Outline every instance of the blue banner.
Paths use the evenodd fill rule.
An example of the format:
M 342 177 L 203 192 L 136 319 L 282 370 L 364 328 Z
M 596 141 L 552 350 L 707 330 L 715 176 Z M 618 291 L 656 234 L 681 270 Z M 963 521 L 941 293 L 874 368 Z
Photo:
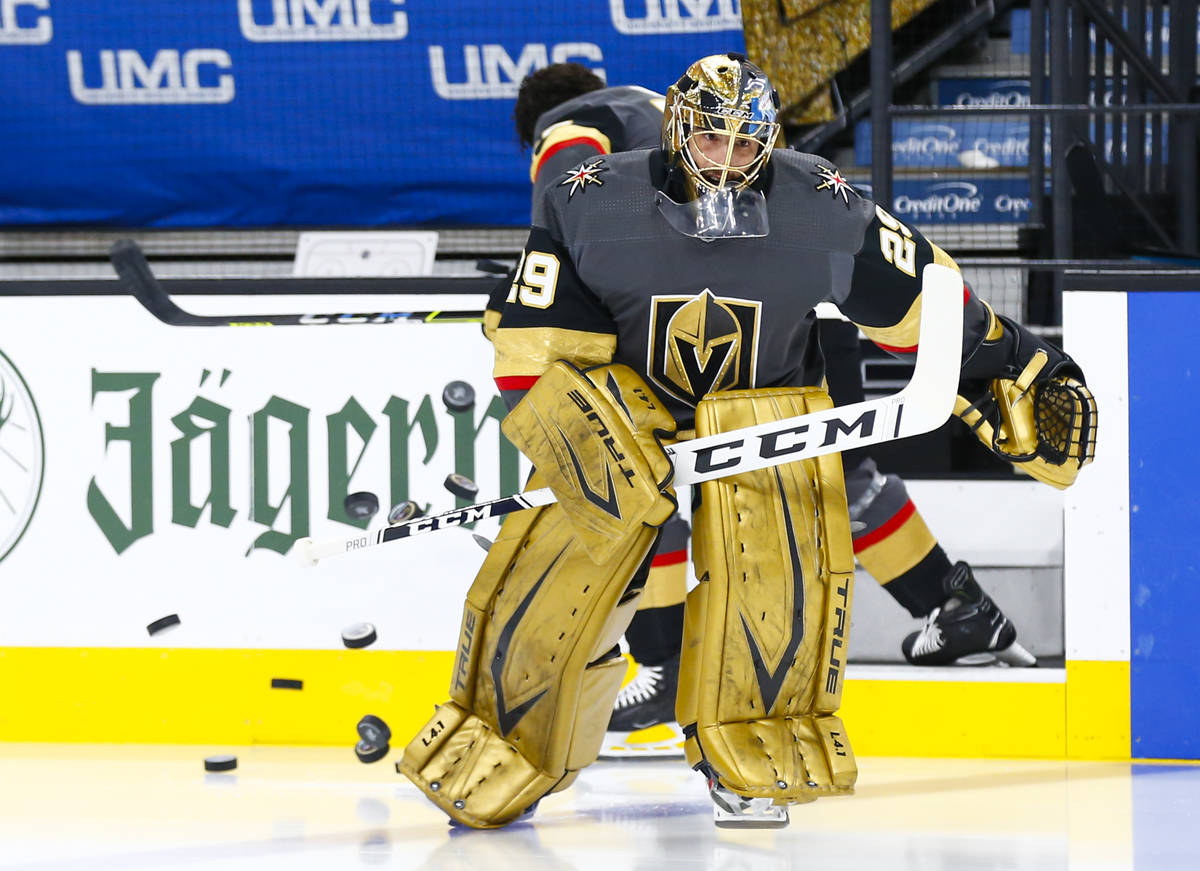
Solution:
M 971 170 L 1022 167 L 1028 165 L 1029 145 L 1029 124 L 1027 119 L 989 115 L 967 118 L 898 119 L 893 121 L 893 160 L 895 168 L 955 168 Z M 855 127 L 855 164 L 868 167 L 871 162 L 871 145 L 870 120 L 862 120 Z
M 893 202 L 890 211 L 899 219 L 911 224 L 1002 223 L 1023 223 L 1027 221 L 1032 204 L 1029 191 L 1029 178 L 1025 175 L 1007 173 L 954 178 L 915 178 L 898 176 L 893 179 Z M 850 181 L 867 197 L 872 197 L 872 187 L 869 180 L 858 180 L 851 176 Z
M 63 0 L 5 0 L 0 5 L 0 126 L 5 132 L 0 175 L 0 226 L 70 224 L 151 227 L 350 226 L 445 224 L 523 225 L 529 218 L 528 156 L 520 152 L 511 117 L 518 84 L 526 74 L 553 61 L 577 61 L 594 69 L 610 84 L 639 84 L 662 91 L 698 56 L 744 48 L 738 0 L 510 0 L 502 4 L 462 0 L 184 0 L 118 4 L 67 3 Z

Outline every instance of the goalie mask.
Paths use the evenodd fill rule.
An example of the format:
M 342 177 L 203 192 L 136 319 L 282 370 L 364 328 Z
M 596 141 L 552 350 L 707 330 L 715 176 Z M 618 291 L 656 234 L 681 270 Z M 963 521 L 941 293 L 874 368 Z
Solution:
M 781 127 L 777 120 L 779 97 L 762 70 L 738 54 L 708 56 L 692 64 L 680 79 L 668 89 L 664 118 L 662 147 L 673 176 L 681 182 L 672 189 L 682 194 L 680 203 L 661 191 L 657 198 L 658 209 L 676 231 L 702 239 L 767 236 L 768 229 L 765 197 L 752 186 L 765 167 Z

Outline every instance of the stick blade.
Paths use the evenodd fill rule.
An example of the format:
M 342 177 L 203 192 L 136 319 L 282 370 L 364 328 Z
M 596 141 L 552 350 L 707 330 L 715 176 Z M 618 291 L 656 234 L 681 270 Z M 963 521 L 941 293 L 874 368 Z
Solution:
M 169 324 L 178 324 L 182 322 L 180 316 L 185 314 L 170 299 L 153 274 L 140 246 L 133 239 L 122 239 L 114 242 L 110 249 L 109 258 L 121 282 L 140 304 L 159 320 Z

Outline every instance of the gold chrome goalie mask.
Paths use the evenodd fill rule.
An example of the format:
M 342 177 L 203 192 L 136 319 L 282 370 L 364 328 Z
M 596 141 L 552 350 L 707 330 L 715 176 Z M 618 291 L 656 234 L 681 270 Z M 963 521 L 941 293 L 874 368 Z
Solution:
M 662 146 L 669 166 L 683 181 L 683 202 L 676 202 L 663 192 L 656 199 L 660 211 L 676 231 L 703 239 L 764 236 L 768 233 L 765 197 L 751 187 L 766 165 L 781 127 L 777 120 L 779 98 L 763 71 L 739 54 L 711 55 L 692 64 L 681 78 L 668 89 L 664 118 Z

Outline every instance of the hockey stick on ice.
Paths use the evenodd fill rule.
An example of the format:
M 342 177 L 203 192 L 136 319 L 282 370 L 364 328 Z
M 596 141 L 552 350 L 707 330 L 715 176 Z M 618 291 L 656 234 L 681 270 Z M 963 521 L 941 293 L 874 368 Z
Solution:
M 482 310 L 306 314 L 197 315 L 183 310 L 173 301 L 153 274 L 139 245 L 131 240 L 118 240 L 110 250 L 110 259 L 119 277 L 138 302 L 160 321 L 173 326 L 269 326 L 416 323 L 481 323 L 483 316 Z
M 691 484 L 928 432 L 945 423 L 953 409 L 961 365 L 963 298 L 961 274 L 946 267 L 930 264 L 923 271 L 919 348 L 911 381 L 900 391 L 892 395 L 683 442 L 667 448 L 674 462 L 673 485 Z M 322 558 L 364 549 L 398 539 L 461 525 L 556 501 L 551 489 L 543 488 L 422 518 L 348 537 L 324 540 L 300 539 L 292 550 L 297 561 L 313 566 Z

